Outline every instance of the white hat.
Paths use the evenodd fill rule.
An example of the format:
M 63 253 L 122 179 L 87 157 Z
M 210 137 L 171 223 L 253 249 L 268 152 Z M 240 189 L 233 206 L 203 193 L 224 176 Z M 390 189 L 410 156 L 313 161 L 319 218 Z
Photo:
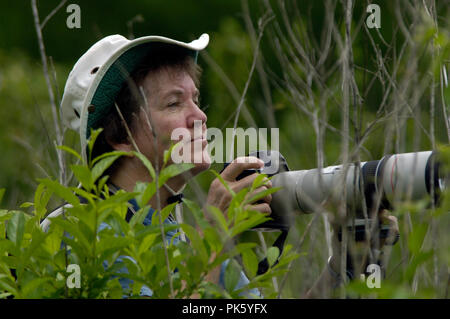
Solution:
M 98 121 L 106 115 L 110 110 L 127 77 L 150 52 L 155 43 L 163 43 L 176 45 L 187 49 L 188 54 L 190 54 L 196 59 L 197 53 L 208 45 L 209 37 L 205 32 L 196 40 L 186 43 L 159 36 L 147 36 L 129 40 L 120 35 L 107 36 L 96 43 L 77 61 L 67 79 L 61 104 L 63 123 L 70 128 L 79 131 L 81 143 L 81 150 L 84 158 L 86 150 L 87 140 L 90 134 L 90 129 L 95 127 Z

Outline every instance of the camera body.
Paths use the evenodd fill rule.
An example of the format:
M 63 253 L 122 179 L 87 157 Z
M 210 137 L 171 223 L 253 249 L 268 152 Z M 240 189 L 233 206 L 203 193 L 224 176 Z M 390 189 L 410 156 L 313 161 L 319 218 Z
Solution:
M 280 173 L 289 171 L 289 168 L 285 159 L 278 151 L 268 150 L 256 151 L 251 153 L 247 156 L 253 156 L 262 160 L 265 164 L 262 169 L 248 169 L 243 171 L 236 179 L 238 180 L 255 173 L 265 174 L 270 177 Z M 272 212 L 270 216 L 271 220 L 265 222 L 253 228 L 255 230 L 268 232 L 280 230 L 287 231 L 293 222 L 294 215 L 292 214 L 293 210 L 279 209 L 273 209 L 272 204 L 271 206 Z M 227 166 L 231 163 L 225 163 L 222 172 Z M 277 193 L 271 195 L 273 196 Z

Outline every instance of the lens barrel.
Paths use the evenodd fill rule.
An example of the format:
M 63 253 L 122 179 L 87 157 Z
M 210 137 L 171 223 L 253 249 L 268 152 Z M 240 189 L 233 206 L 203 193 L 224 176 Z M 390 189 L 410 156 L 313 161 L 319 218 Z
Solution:
M 369 215 L 381 209 L 393 209 L 398 202 L 419 200 L 430 195 L 436 204 L 447 180 L 442 177 L 436 151 L 429 151 L 386 155 L 382 159 L 354 164 L 329 166 L 322 169 L 316 169 L 290 171 L 284 157 L 278 151 L 259 151 L 248 154 L 250 156 L 255 156 L 263 160 L 266 165 L 260 170 L 251 170 L 242 172 L 238 179 L 256 172 L 265 173 L 272 178 L 272 186 L 283 188 L 272 195 L 271 210 L 271 220 L 255 228 L 260 230 L 287 229 L 292 224 L 295 213 L 311 213 L 323 210 L 324 207 L 337 206 L 345 200 L 347 209 L 354 210 L 356 218 L 363 218 L 364 203 Z M 346 193 L 346 198 L 341 196 Z M 343 175 L 345 169 L 346 176 Z
M 272 196 L 274 210 L 293 209 L 300 213 L 312 213 L 322 209 L 326 205 L 337 205 L 344 199 L 349 209 L 354 209 L 357 216 L 362 216 L 363 204 L 364 202 L 368 212 L 374 209 L 391 209 L 399 202 L 419 200 L 431 194 L 436 203 L 444 183 L 435 151 L 429 151 L 387 155 L 378 160 L 363 162 L 358 165 L 351 162 L 346 168 L 346 176 L 343 176 L 345 166 L 339 165 L 326 167 L 320 170 L 316 169 L 282 172 L 272 177 L 272 185 L 284 188 Z M 346 199 L 342 197 L 345 188 Z

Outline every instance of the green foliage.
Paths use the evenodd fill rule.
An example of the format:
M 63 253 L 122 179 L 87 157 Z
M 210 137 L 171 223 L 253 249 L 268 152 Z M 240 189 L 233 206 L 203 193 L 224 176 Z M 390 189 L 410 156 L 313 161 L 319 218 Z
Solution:
M 215 208 L 211 207 L 216 227 L 206 221 L 203 213 L 195 203 L 186 201 L 197 220 L 196 225 L 184 224 L 177 225 L 162 223 L 174 209 L 173 203 L 154 213 L 151 225 L 145 226 L 141 223 L 150 210 L 148 202 L 156 192 L 155 182 L 137 184 L 134 192 L 130 193 L 120 190 L 113 194 L 109 192 L 107 184 L 98 182 L 102 173 L 120 156 L 137 156 L 143 160 L 150 173 L 155 173 L 150 162 L 135 153 L 112 152 L 103 158 L 70 166 L 81 187 L 66 187 L 53 180 L 41 179 L 35 195 L 35 202 L 22 205 L 25 210 L 33 208 L 31 212 L 1 210 L 0 217 L 0 296 L 19 298 L 119 298 L 123 296 L 137 298 L 143 285 L 151 288 L 154 298 L 187 298 L 195 294 L 205 297 L 217 297 L 236 298 L 245 297 L 245 291 L 251 288 L 269 287 L 272 277 L 286 271 L 286 261 L 296 257 L 294 253 L 284 254 L 277 265 L 273 266 L 279 252 L 269 248 L 267 256 L 272 267 L 262 276 L 256 276 L 257 262 L 254 243 L 243 243 L 233 244 L 237 239 L 237 235 L 268 219 L 263 214 L 245 209 L 245 195 L 262 185 L 262 178 L 249 189 L 234 195 L 233 203 L 228 211 L 228 220 Z M 42 230 L 39 221 L 47 212 L 47 205 L 51 196 L 56 196 L 72 206 L 66 206 L 62 215 L 50 219 L 51 223 L 47 231 Z M 225 288 L 220 287 L 217 282 L 207 281 L 207 275 L 227 260 L 229 260 L 225 276 Z M 190 168 L 185 165 L 169 165 L 160 171 L 160 181 L 164 181 Z M 79 265 L 81 273 L 79 288 L 70 288 L 68 284 L 71 274 L 68 270 L 70 264 Z M 184 231 L 190 242 L 164 242 L 167 232 L 180 229 Z M 141 207 L 128 224 L 124 219 L 131 199 L 136 199 Z M 247 286 L 237 290 L 236 285 L 242 271 L 246 271 L 251 281 Z M 129 291 L 122 291 L 118 278 L 126 278 L 132 281 Z M 61 148 L 79 158 L 75 151 L 67 147 Z M 10 269 L 15 269 L 17 279 L 12 276 Z M 243 264 L 237 261 L 238 256 L 242 256 Z M 173 290 L 169 289 L 172 280 Z M 126 266 L 128 273 L 122 271 Z
M 448 219 L 450 208 L 449 191 L 448 189 L 440 194 L 439 206 L 433 208 L 428 199 L 415 203 L 404 203 L 392 212 L 399 220 L 401 238 L 398 250 L 403 249 L 403 257 L 405 261 L 401 268 L 399 264 L 395 265 L 393 270 L 388 270 L 386 277 L 381 279 L 381 287 L 376 289 L 369 288 L 364 281 L 356 280 L 347 286 L 348 295 L 355 297 L 362 296 L 373 298 L 441 298 L 446 296 L 446 282 L 441 288 L 437 280 L 440 270 L 436 260 L 441 259 L 444 265 L 448 265 L 450 261 L 448 238 Z M 450 146 L 438 146 L 440 167 L 442 171 L 442 177 L 448 176 L 450 164 Z M 435 238 L 436 231 L 443 231 L 442 238 Z M 391 258 L 395 258 L 397 252 L 393 252 Z M 429 278 L 427 274 L 433 274 L 434 278 Z M 409 224 L 408 219 L 416 222 Z
M 272 7 L 274 18 L 264 31 L 256 68 L 249 86 L 238 124 L 242 127 L 279 127 L 280 149 L 292 170 L 339 164 L 343 142 L 347 133 L 342 132 L 343 120 L 349 120 L 350 160 L 374 160 L 385 154 L 431 149 L 440 143 L 449 143 L 445 121 L 449 113 L 450 87 L 444 73 L 449 71 L 450 41 L 449 22 L 450 6 L 444 1 L 425 2 L 405 0 L 380 2 L 382 29 L 365 29 L 367 1 L 353 1 L 350 20 L 351 53 L 345 49 L 346 15 L 345 1 L 205 1 L 175 4 L 162 1 L 132 1 L 126 6 L 102 0 L 79 3 L 82 9 L 82 29 L 76 30 L 65 28 L 67 15 L 63 8 L 47 22 L 43 32 L 53 87 L 58 106 L 69 70 L 84 51 L 97 40 L 100 34 L 116 34 L 144 36 L 150 32 L 188 41 L 207 31 L 212 38 L 206 51 L 210 59 L 201 53 L 198 60 L 205 71 L 200 89 L 209 127 L 230 128 L 251 67 L 255 44 L 251 24 L 257 33 L 257 21 Z M 55 150 L 55 129 L 28 1 L 2 1 L 0 7 L 7 13 L 2 21 L 6 27 L 0 29 L 0 168 L 0 205 L 0 226 L 0 238 L 5 238 L 8 221 L 15 218 L 11 225 L 17 232 L 25 220 L 24 234 L 12 238 L 21 242 L 21 250 L 30 244 L 30 231 L 49 212 L 48 208 L 68 202 L 74 205 L 74 212 L 65 212 L 70 223 L 85 208 L 101 219 L 103 214 L 116 235 L 129 228 L 132 236 L 147 214 L 146 203 L 156 194 L 155 183 L 138 183 L 132 194 L 119 194 L 100 200 L 101 194 L 108 194 L 106 180 L 100 173 L 119 156 L 130 156 L 124 153 L 105 154 L 86 165 L 79 154 L 66 146 L 57 146 L 66 153 L 65 164 L 70 162 L 72 170 L 63 172 L 64 187 L 56 181 L 60 172 Z M 448 266 L 450 262 L 449 210 L 450 196 L 446 193 L 441 195 L 441 205 L 431 209 L 428 201 L 405 203 L 391 212 L 399 221 L 401 240 L 386 253 L 388 274 L 380 289 L 370 289 L 357 281 L 350 285 L 346 291 L 360 297 L 397 298 L 421 298 L 448 297 Z M 303 215 L 295 219 L 287 241 L 293 244 L 295 252 L 307 256 L 293 261 L 289 272 L 281 277 L 280 296 L 287 298 L 297 298 L 310 288 L 323 270 L 329 253 L 325 220 Z M 45 286 L 38 291 L 51 291 L 50 286 L 61 287 L 55 296 L 80 296 L 65 287 L 66 267 L 65 253 L 60 252 L 63 227 L 53 223 L 56 232 L 45 236 L 43 251 L 32 255 L 34 264 L 26 269 L 43 269 L 40 274 L 20 273 L 22 279 L 30 282 L 24 292 L 11 278 L 3 261 L 4 253 L 17 248 L 11 240 L 0 243 L 2 290 L 0 297 L 28 295 L 36 287 Z M 251 243 L 259 242 L 255 232 L 242 231 L 263 217 L 243 209 L 241 202 L 246 195 L 237 193 L 228 217 L 215 208 L 208 209 L 215 227 L 204 219 L 202 209 L 192 202 L 185 202 L 191 212 L 186 217 L 187 223 L 202 230 L 197 246 L 208 254 L 225 249 L 224 234 Z M 204 252 L 185 262 L 192 248 L 181 243 L 170 255 L 170 263 L 190 265 L 173 274 L 175 291 L 183 288 L 181 278 L 196 278 L 200 282 L 196 288 L 187 286 L 185 296 L 194 291 L 229 297 L 230 293 L 204 281 L 200 270 L 189 271 L 203 265 Z M 240 253 L 243 267 L 250 278 L 255 277 L 257 262 L 265 256 L 259 247 L 245 247 Z M 105 290 L 97 295 L 102 298 L 123 296 L 116 277 L 97 281 Z M 163 245 L 158 227 L 143 243 L 136 243 L 136 258 L 155 245 Z M 80 227 L 69 224 L 65 226 L 84 230 L 76 245 L 90 245 L 94 228 L 87 219 Z M 142 208 L 126 226 L 123 219 L 127 200 L 133 197 Z M 348 119 L 343 118 L 344 84 L 352 83 Z M 77 149 L 78 133 L 66 130 L 63 143 Z M 188 168 L 176 166 L 160 172 L 159 187 L 163 180 Z M 40 18 L 44 18 L 56 5 L 50 1 L 39 1 Z M 204 191 L 209 187 L 213 174 L 201 174 L 195 179 Z M 128 265 L 133 273 L 143 267 L 143 273 L 151 270 L 156 261 L 152 260 L 144 266 Z M 127 20 L 140 13 L 144 19 L 130 30 Z M 169 207 L 160 214 L 154 214 L 154 226 L 171 211 Z M 112 19 L 103 19 L 104 6 L 122 9 L 110 10 Z M 265 297 L 274 296 L 271 282 L 266 280 Z M 439 148 L 447 164 L 450 158 L 449 147 Z M 188 185 L 185 193 L 193 199 L 199 192 Z M 82 188 L 70 188 L 72 175 L 82 184 Z M 152 177 L 156 174 L 145 158 L 135 153 L 146 165 Z M 133 286 L 132 293 L 137 294 L 144 281 L 140 272 L 140 283 Z M 20 253 L 6 257 L 8 263 L 17 263 Z M 82 206 L 75 195 L 83 196 L 90 204 Z M 276 234 L 264 233 L 267 242 L 273 242 Z M 250 25 L 243 9 L 246 2 L 249 7 Z M 168 294 L 169 285 L 166 280 L 160 290 Z M 350 69 L 342 68 L 349 52 Z M 231 255 L 217 256 L 216 265 Z M 14 217 L 18 206 L 24 218 Z M 149 256 L 164 256 L 163 250 Z M 349 82 L 343 74 L 353 74 Z

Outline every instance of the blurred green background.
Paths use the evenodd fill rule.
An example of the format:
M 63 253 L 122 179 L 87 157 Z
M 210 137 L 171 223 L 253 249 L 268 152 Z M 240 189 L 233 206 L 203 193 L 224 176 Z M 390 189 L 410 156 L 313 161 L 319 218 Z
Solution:
M 177 1 L 145 0 L 101 1 L 69 1 L 51 18 L 42 30 L 53 89 L 58 103 L 62 95 L 65 81 L 74 63 L 91 45 L 104 36 L 117 33 L 129 37 L 161 35 L 189 42 L 205 32 L 210 34 L 210 45 L 198 60 L 204 71 L 201 92 L 209 127 L 233 127 L 234 115 L 251 70 L 260 26 L 265 26 L 259 44 L 259 54 L 238 123 L 240 127 L 280 128 L 280 151 L 286 157 L 291 169 L 304 169 L 341 163 L 342 143 L 348 133 L 350 151 L 361 141 L 361 147 L 355 153 L 362 160 L 379 159 L 386 153 L 426 150 L 449 142 L 444 113 L 450 102 L 450 90 L 445 84 L 445 74 L 450 68 L 450 1 L 378 1 L 381 11 L 381 29 L 366 29 L 368 1 L 355 1 L 351 7 L 350 18 L 346 20 L 346 1 L 211 1 L 199 0 Z M 10 209 L 18 208 L 22 202 L 32 201 L 38 178 L 49 177 L 57 179 L 59 171 L 55 149 L 56 139 L 48 93 L 45 81 L 30 1 L 0 1 L 0 169 L 0 188 L 7 188 L 1 206 Z M 439 245 L 429 238 L 420 242 L 434 247 L 439 258 L 430 262 L 425 274 L 414 279 L 430 289 L 414 291 L 413 280 L 405 277 L 406 265 L 412 257 L 404 252 L 405 240 L 393 249 L 392 263 L 401 265 L 404 272 L 395 277 L 399 289 L 385 292 L 388 297 L 416 296 L 427 297 L 443 296 L 448 285 L 449 246 L 448 235 L 450 224 L 447 213 L 432 223 L 439 223 L 433 233 L 439 240 Z M 322 217 L 303 216 L 298 219 L 289 239 L 294 245 L 299 242 L 308 222 L 313 224 L 299 251 L 310 257 L 301 259 L 292 266 L 300 270 L 295 276 L 291 273 L 283 292 L 283 297 L 298 297 L 317 278 L 328 256 Z M 188 196 L 202 200 L 214 175 L 206 171 L 196 178 L 186 191 Z M 402 232 L 414 233 L 414 225 L 435 220 L 424 213 L 399 215 Z M 81 29 L 68 29 L 66 8 L 72 2 L 81 7 Z M 37 1 L 41 22 L 59 4 L 59 0 Z M 351 59 L 349 67 L 345 67 L 346 21 L 350 26 Z M 77 137 L 74 132 L 65 131 L 65 144 L 77 148 Z M 350 126 L 347 134 L 343 130 L 344 120 Z M 274 239 L 274 234 L 266 234 L 267 243 Z M 343 115 L 344 105 L 348 105 L 348 118 Z M 221 170 L 221 164 L 213 164 L 212 169 Z M 351 73 L 349 78 L 344 78 L 346 70 Z M 255 239 L 256 234 L 248 234 L 248 238 Z M 349 160 L 358 160 L 357 156 L 350 156 Z M 66 158 L 68 164 L 74 158 Z
M 8 208 L 16 207 L 26 200 L 30 200 L 37 183 L 36 178 L 48 175 L 58 178 L 58 168 L 54 146 L 55 132 L 42 65 L 30 1 L 1 1 L 0 6 L 0 143 L 3 154 L 0 160 L 0 185 L 7 189 L 4 202 Z M 198 1 L 173 2 L 162 1 L 80 1 L 65 3 L 61 9 L 51 18 L 42 30 L 46 53 L 49 58 L 50 74 L 57 101 L 61 98 L 66 79 L 74 63 L 90 46 L 102 37 L 112 34 L 121 34 L 125 36 L 163 35 L 186 41 L 194 40 L 203 32 L 217 32 L 228 18 L 239 22 L 240 6 L 239 1 L 226 1 L 222 2 Z M 70 14 L 65 11 L 70 3 L 79 4 L 81 11 L 81 28 L 68 29 L 66 21 Z M 41 22 L 61 1 L 38 1 L 38 8 Z M 66 144 L 76 143 L 70 132 L 66 138 Z M 138 21 L 130 28 L 128 23 L 134 19 Z

